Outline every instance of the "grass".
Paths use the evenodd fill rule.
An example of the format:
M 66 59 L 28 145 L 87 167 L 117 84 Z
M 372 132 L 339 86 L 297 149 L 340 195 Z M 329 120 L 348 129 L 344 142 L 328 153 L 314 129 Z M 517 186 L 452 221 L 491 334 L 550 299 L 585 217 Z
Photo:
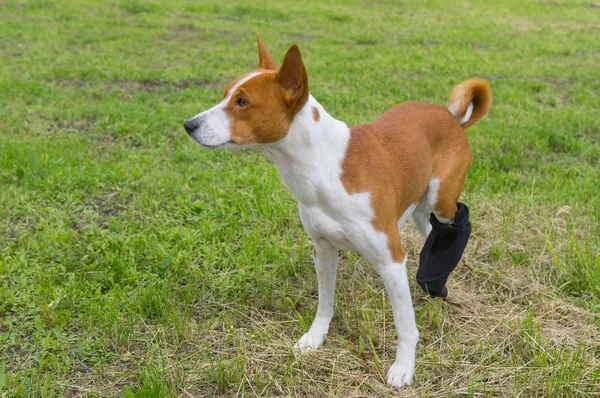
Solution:
M 4 0 L 0 5 L 0 328 L 0 397 L 45 397 L 380 396 L 597 396 L 600 389 L 600 172 L 600 79 L 598 38 L 600 4 L 589 1 L 481 1 L 403 1 L 276 2 L 159 0 L 89 1 Z M 294 357 L 291 347 L 313 321 L 317 292 L 309 242 L 300 225 L 294 201 L 261 151 L 204 152 L 183 132 L 182 121 L 217 102 L 227 82 L 257 65 L 254 34 L 256 30 L 279 61 L 290 44 L 301 45 L 313 94 L 335 116 L 352 124 L 372 120 L 395 103 L 416 99 L 445 105 L 454 84 L 477 75 L 490 80 L 495 100 L 491 113 L 468 133 L 475 155 L 463 196 L 472 213 L 474 235 L 461 264 L 449 282 L 449 301 L 430 300 L 410 280 L 421 338 L 417 354 L 417 373 L 413 386 L 397 391 L 386 388 L 384 376 L 394 357 L 395 335 L 389 303 L 371 266 L 354 254 L 344 252 L 338 278 L 336 313 L 325 347 L 304 357 Z M 413 278 L 422 241 L 411 223 L 403 234 Z

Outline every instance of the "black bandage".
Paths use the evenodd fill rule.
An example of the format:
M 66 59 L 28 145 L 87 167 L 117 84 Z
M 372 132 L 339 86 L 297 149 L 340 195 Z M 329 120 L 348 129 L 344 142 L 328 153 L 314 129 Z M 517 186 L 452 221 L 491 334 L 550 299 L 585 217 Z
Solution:
M 420 254 L 420 263 L 416 277 L 418 283 L 424 291 L 429 293 L 433 297 L 438 296 L 444 298 L 448 295 L 446 284 L 449 275 L 457 266 L 461 258 L 468 241 L 471 231 L 471 226 L 469 220 L 469 211 L 466 205 L 459 202 L 457 205 L 458 210 L 452 223 L 448 224 L 441 223 L 432 213 L 430 217 L 430 221 L 432 229 Z

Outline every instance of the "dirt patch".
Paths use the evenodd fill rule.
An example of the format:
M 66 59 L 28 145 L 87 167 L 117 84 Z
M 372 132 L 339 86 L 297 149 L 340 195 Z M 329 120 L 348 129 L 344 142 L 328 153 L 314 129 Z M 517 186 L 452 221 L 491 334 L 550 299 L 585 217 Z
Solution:
M 206 87 L 210 85 L 210 82 L 205 80 L 185 80 L 174 82 L 156 81 L 148 80 L 144 80 L 140 82 L 144 88 L 149 91 L 158 88 L 162 87 L 171 86 L 180 89 L 185 89 L 191 87 Z
M 486 385 L 508 396 L 516 395 L 520 387 L 533 397 L 538 387 L 534 382 L 515 387 L 514 377 L 517 372 L 534 381 L 541 370 L 529 364 L 530 358 L 517 356 L 519 351 L 534 356 L 547 349 L 550 357 L 560 350 L 575 350 L 586 341 L 592 341 L 597 331 L 586 315 L 561 301 L 546 297 L 544 288 L 530 283 L 531 279 L 522 274 L 503 281 L 501 287 L 495 284 L 496 277 L 483 275 L 474 283 L 465 275 L 452 283 L 452 298 L 446 301 L 432 301 L 413 290 L 416 309 L 423 320 L 417 361 L 420 365 L 416 383 L 402 392 L 409 396 L 427 396 L 432 388 L 442 396 L 449 395 L 455 388 L 464 389 L 475 380 L 485 380 Z M 311 380 L 310 384 L 301 382 L 302 392 L 299 396 L 318 396 L 319 387 L 331 387 L 337 391 L 377 391 L 384 397 L 389 391 L 384 382 L 385 371 L 393 359 L 396 343 L 389 337 L 391 320 L 389 305 L 382 308 L 366 299 L 359 299 L 362 303 L 360 313 L 367 312 L 378 320 L 372 322 L 381 325 L 374 329 L 373 346 L 359 354 L 356 342 L 361 333 L 353 326 L 348 330 L 341 315 L 334 319 L 326 345 L 319 350 L 289 363 L 286 371 L 296 374 L 296 380 Z M 287 378 L 274 364 L 280 363 L 287 353 L 285 347 L 290 347 L 301 333 L 284 320 L 278 320 L 274 314 L 249 307 L 243 311 L 252 321 L 242 327 L 216 328 L 193 337 L 210 345 L 211 356 L 218 356 L 230 363 L 236 363 L 236 344 L 243 348 L 245 355 L 245 372 L 249 375 L 272 374 L 276 380 Z M 205 356 L 201 357 L 186 381 L 188 391 L 205 391 L 199 396 L 209 396 L 219 388 L 214 381 L 197 375 L 210 373 L 216 365 Z M 585 355 L 591 369 L 575 381 L 584 388 L 593 380 L 592 367 L 598 363 L 592 355 Z M 341 294 L 351 294 L 359 287 L 352 284 L 352 278 L 342 278 Z M 289 391 L 284 383 L 267 387 L 275 395 L 286 395 Z M 268 329 L 274 339 L 256 340 L 252 336 Z M 383 297 L 381 283 L 371 279 L 369 284 L 377 291 L 376 297 Z M 362 263 L 357 271 L 368 279 L 373 275 L 370 271 L 363 274 Z M 556 357 L 556 363 L 547 365 L 548 371 L 561 366 Z M 352 310 L 345 302 L 339 302 L 343 312 Z M 485 293 L 481 290 L 482 283 L 489 288 Z M 497 286 L 502 300 L 493 292 Z M 242 383 L 249 388 L 254 382 Z M 377 351 L 378 359 L 372 353 Z
M 174 87 L 180 89 L 185 89 L 191 87 L 205 87 L 210 85 L 210 82 L 203 80 L 185 80 L 174 82 L 169 82 L 158 80 L 152 80 L 146 79 L 141 81 L 132 83 L 129 83 L 133 85 L 139 84 L 144 90 L 149 91 L 164 87 Z
M 355 37 L 355 42 L 357 45 L 366 46 L 374 46 L 378 44 L 379 40 L 375 38 L 371 37 L 357 37 L 356 39 Z
M 121 144 L 129 148 L 141 148 L 144 144 L 140 137 L 132 133 L 120 133 L 114 130 L 110 124 L 98 122 L 96 120 L 84 118 L 75 120 L 63 120 L 47 119 L 40 123 L 35 124 L 42 126 L 37 129 L 29 130 L 48 137 L 54 136 L 63 138 L 78 136 L 85 140 L 87 144 L 91 144 L 98 152 L 93 156 L 102 156 L 108 154 L 107 150 L 116 145 Z
M 429 46 L 436 46 L 440 43 L 439 42 L 430 40 L 424 40 L 419 43 L 420 46 L 428 47 Z
M 162 40 L 176 42 L 183 42 L 187 43 L 194 42 L 211 42 L 217 39 L 229 39 L 233 43 L 239 42 L 239 35 L 234 31 L 223 29 L 213 30 L 208 30 L 191 25 L 181 25 L 179 26 L 169 27 L 167 33 L 161 37 Z
M 120 89 L 133 92 L 138 91 L 145 91 L 150 92 L 165 88 L 169 89 L 186 89 L 192 87 L 212 87 L 210 88 L 219 87 L 223 83 L 197 79 L 188 79 L 177 81 L 171 81 L 147 79 L 139 80 L 119 80 L 104 82 L 91 82 L 75 79 L 71 79 L 58 82 L 57 85 L 61 87 L 83 88 L 84 87 L 96 87 L 103 90 Z
M 10 219 L 7 226 L 8 236 L 9 239 L 16 240 L 21 236 L 22 231 L 29 230 L 34 230 L 36 225 L 37 221 L 34 221 L 31 217 L 27 216 L 17 216 Z
M 556 1 L 552 1 L 550 2 L 544 3 L 544 5 L 558 7 L 565 7 L 565 5 L 564 3 L 554 2 Z
M 90 393 L 97 394 L 102 394 L 102 396 L 121 396 L 126 386 L 135 385 L 136 379 L 132 362 L 115 361 L 115 363 L 109 364 L 104 364 L 99 367 L 88 366 L 84 363 L 80 363 L 76 370 L 70 372 L 64 377 L 65 381 L 64 384 L 68 385 L 65 392 L 65 397 L 73 398 L 90 396 Z
M 323 38 L 322 36 L 316 35 L 315 35 L 293 34 L 295 35 L 291 35 L 292 41 L 309 42 L 314 41 Z
M 178 27 L 169 29 L 169 33 L 161 37 L 161 39 L 166 41 L 185 42 L 197 41 L 202 42 L 207 42 L 211 39 L 205 35 L 198 29 L 194 27 Z
M 489 75 L 484 75 L 483 77 L 488 80 L 492 82 L 496 81 L 509 80 L 528 82 L 534 82 L 542 84 L 547 84 L 555 87 L 562 90 L 566 90 L 577 83 L 577 79 L 575 77 L 565 76 L 557 77 L 553 76 L 549 76 L 521 75 L 514 75 L 494 74 Z
M 62 120 L 58 122 L 56 127 L 67 132 L 77 132 L 88 131 L 92 129 L 96 122 L 88 119 L 81 119 L 79 120 Z
M 132 195 L 123 196 L 117 191 L 105 193 L 91 200 L 91 206 L 95 208 L 99 216 L 98 222 L 101 228 L 105 229 L 109 227 L 107 222 L 109 218 L 116 217 L 121 213 L 127 210 L 132 200 Z

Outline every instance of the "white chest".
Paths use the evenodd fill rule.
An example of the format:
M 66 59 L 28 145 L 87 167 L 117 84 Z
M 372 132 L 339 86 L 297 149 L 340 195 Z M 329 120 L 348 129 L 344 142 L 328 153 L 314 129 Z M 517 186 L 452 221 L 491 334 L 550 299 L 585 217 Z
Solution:
M 358 250 L 361 245 L 359 238 L 366 230 L 373 228 L 370 223 L 374 216 L 368 193 L 348 194 L 342 183 L 342 166 L 350 136 L 350 131 L 347 125 L 332 118 L 311 95 L 309 100 L 294 120 L 286 137 L 266 148 L 277 168 L 284 183 L 300 202 L 300 213 L 303 224 L 309 235 L 314 239 L 324 238 L 342 250 Z M 313 118 L 313 109 L 317 109 L 321 116 L 318 121 Z
M 341 217 L 337 214 L 332 214 L 330 210 L 322 208 L 317 205 L 304 206 L 301 202 L 299 206 L 301 220 L 304 227 L 311 238 L 314 239 L 324 238 L 331 243 L 337 248 L 343 250 L 356 250 L 356 248 L 352 243 L 348 233 L 350 229 L 349 222 Z

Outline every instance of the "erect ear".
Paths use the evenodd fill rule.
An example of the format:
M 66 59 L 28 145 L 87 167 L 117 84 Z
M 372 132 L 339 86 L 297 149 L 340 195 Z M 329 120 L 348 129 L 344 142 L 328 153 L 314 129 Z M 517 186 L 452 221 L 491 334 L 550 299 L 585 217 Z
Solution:
M 259 56 L 259 68 L 267 69 L 272 70 L 277 70 L 278 67 L 277 64 L 273 58 L 268 52 L 263 44 L 259 33 L 257 32 L 256 34 L 258 46 Z
M 303 105 L 306 101 L 309 94 L 307 74 L 302 60 L 300 51 L 297 45 L 292 45 L 287 52 L 282 65 L 278 72 L 278 80 L 285 90 L 285 97 L 290 106 Z

